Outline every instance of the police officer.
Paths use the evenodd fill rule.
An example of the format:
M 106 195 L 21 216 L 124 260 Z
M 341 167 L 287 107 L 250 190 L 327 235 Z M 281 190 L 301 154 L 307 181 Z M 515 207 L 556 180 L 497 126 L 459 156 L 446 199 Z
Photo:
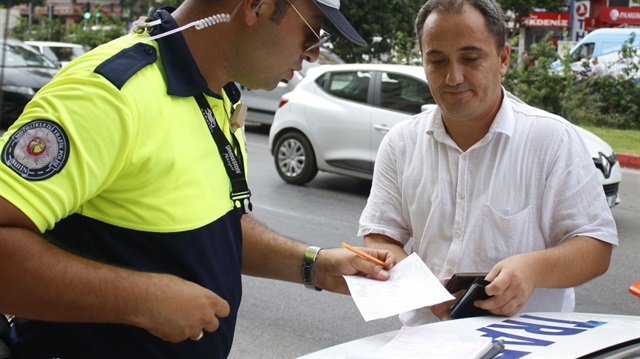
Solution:
M 366 44 L 339 11 L 339 0 L 185 0 L 178 9 L 164 8 L 136 23 L 132 33 L 103 45 L 71 62 L 35 96 L 18 121 L 0 139 L 1 158 L 0 171 L 0 284 L 0 312 L 16 315 L 10 341 L 15 358 L 226 358 L 230 351 L 241 294 L 241 273 L 301 283 L 313 290 L 325 289 L 348 294 L 342 275 L 360 274 L 383 280 L 389 277 L 386 270 L 342 248 L 321 249 L 278 235 L 250 216 L 250 193 L 246 179 L 246 149 L 241 126 L 244 113 L 234 81 L 251 88 L 271 89 L 300 69 L 303 60 L 315 61 L 319 55 L 319 46 L 331 36 L 322 28 L 327 22 L 355 44 Z M 386 262 L 387 270 L 395 261 L 388 251 L 368 249 L 368 253 Z

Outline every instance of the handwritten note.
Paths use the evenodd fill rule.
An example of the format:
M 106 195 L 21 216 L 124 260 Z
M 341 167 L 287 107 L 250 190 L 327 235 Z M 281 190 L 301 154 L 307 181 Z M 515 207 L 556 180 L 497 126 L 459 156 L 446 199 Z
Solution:
M 454 298 L 445 288 L 419 257 L 414 253 L 392 267 L 390 271 L 390 278 L 386 281 L 381 281 L 358 276 L 344 276 L 354 301 L 365 321 L 384 318 L 422 307 L 434 305 Z

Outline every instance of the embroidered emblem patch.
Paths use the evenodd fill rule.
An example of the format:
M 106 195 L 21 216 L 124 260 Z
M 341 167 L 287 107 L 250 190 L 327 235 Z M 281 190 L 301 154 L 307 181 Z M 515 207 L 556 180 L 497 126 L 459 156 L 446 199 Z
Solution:
M 60 125 L 48 120 L 36 120 L 23 126 L 13 133 L 3 148 L 1 160 L 8 167 L 21 176 L 29 180 L 36 181 L 48 179 L 62 170 L 69 156 L 69 141 L 67 135 Z

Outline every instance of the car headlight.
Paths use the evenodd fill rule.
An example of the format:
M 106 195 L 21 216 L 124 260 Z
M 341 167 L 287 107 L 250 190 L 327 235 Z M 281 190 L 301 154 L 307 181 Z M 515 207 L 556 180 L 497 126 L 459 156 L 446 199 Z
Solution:
M 3 85 L 2 87 L 4 92 L 16 93 L 23 94 L 28 96 L 32 96 L 36 93 L 35 92 L 32 87 L 17 86 L 7 85 Z
M 617 155 L 614 151 L 611 156 L 607 156 L 599 151 L 599 155 L 597 158 L 593 158 L 594 163 L 597 168 L 601 170 L 605 178 L 609 178 L 611 174 L 611 169 L 617 161 Z

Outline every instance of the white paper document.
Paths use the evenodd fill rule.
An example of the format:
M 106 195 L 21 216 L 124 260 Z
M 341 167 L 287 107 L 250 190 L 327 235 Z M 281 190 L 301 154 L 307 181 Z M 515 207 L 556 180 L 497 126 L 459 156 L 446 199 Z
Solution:
M 464 335 L 459 335 L 448 333 L 440 333 L 438 329 L 427 326 L 410 327 L 404 326 L 398 333 L 395 338 L 377 351 L 372 353 L 358 352 L 351 352 L 346 357 L 350 359 L 359 359 L 363 358 L 372 359 L 394 359 L 409 358 L 413 359 L 420 358 L 463 358 L 467 359 L 480 358 L 492 348 L 492 339 L 487 337 Z
M 434 305 L 449 300 L 455 299 L 445 288 L 419 257 L 415 252 L 397 264 L 389 271 L 390 277 L 386 282 L 359 276 L 344 276 L 352 297 L 365 321 L 388 317 L 422 307 Z

